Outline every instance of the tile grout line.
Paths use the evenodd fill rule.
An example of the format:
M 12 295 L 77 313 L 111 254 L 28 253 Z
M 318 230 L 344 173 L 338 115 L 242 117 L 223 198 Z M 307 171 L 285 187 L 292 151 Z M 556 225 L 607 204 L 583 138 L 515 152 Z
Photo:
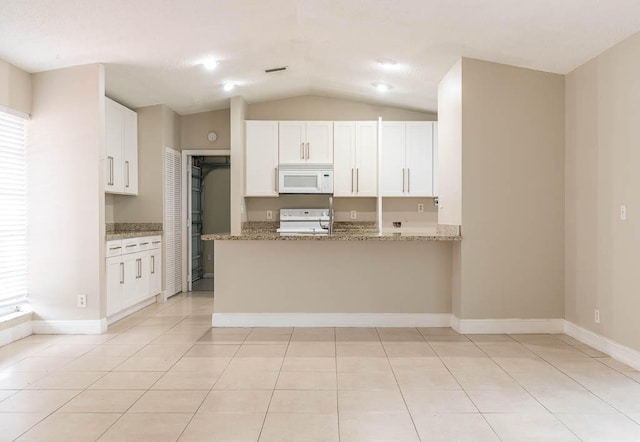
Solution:
M 411 420 L 413 427 L 415 433 L 418 439 L 418 442 L 422 440 L 419 432 L 415 423 L 412 413 L 411 413 L 399 383 L 395 371 L 389 359 L 386 347 L 385 348 L 381 335 L 377 326 L 375 329 L 386 357 L 387 362 L 390 368 L 399 391 L 408 414 Z M 423 339 L 426 343 L 426 341 L 420 332 L 415 327 L 415 329 Z

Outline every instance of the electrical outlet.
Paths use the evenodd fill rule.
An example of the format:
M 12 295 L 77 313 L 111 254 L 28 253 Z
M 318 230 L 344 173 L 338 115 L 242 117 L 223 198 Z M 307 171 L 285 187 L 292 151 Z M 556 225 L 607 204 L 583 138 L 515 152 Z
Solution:
M 351 210 L 350 213 L 350 219 L 354 219 L 353 220 L 357 219 L 357 211 L 353 210 Z
M 272 220 L 273 218 L 273 214 L 272 210 L 267 210 L 266 213 L 266 219 L 268 220 Z
M 627 210 L 626 205 L 621 205 L 620 208 L 620 220 L 622 221 L 626 221 L 627 217 Z
M 600 314 L 599 309 L 595 309 L 594 312 L 594 320 L 596 324 L 600 324 Z
M 80 308 L 86 308 L 87 306 L 87 300 L 86 295 L 82 294 L 81 295 L 77 295 L 77 307 Z
M 417 209 L 419 213 L 425 212 L 424 211 L 424 204 L 420 203 L 419 205 L 418 203 Z

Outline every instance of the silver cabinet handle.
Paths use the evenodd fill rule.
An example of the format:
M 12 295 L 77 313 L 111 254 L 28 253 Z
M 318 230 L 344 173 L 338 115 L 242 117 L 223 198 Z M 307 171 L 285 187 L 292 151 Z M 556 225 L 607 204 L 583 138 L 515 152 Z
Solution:
M 403 170 L 403 187 L 402 191 L 404 194 L 405 190 L 405 177 L 406 173 L 405 172 L 405 168 L 401 169 Z
M 129 187 L 130 183 L 129 172 L 129 161 L 125 161 L 126 175 L 126 183 L 125 187 Z
M 147 245 L 150 243 L 148 242 L 142 242 L 144 243 L 140 243 L 140 245 Z
M 109 250 L 114 250 L 121 249 L 121 247 L 119 246 L 115 247 L 110 247 Z
M 354 170 L 352 167 L 351 172 L 351 191 L 353 194 L 354 186 Z
M 143 274 L 142 276 L 142 260 L 143 259 L 139 258 L 139 265 L 138 263 L 139 269 L 139 278 L 142 278 Z
M 306 158 L 307 159 L 309 159 L 310 155 L 310 144 L 308 141 L 306 144 L 307 149 Z
M 136 244 L 129 244 L 131 245 L 126 245 L 126 248 L 135 247 L 136 247 Z
M 305 144 L 306 143 L 302 142 L 300 148 L 301 155 L 301 159 L 305 160 L 305 153 L 304 148 Z
M 356 168 L 356 191 L 358 194 L 359 190 L 359 168 Z
M 408 167 L 407 172 L 407 192 L 411 193 L 410 192 L 410 170 Z
M 274 169 L 275 181 L 274 186 L 276 194 L 277 193 L 278 193 L 278 173 L 278 169 L 276 166 Z
M 120 284 L 124 284 L 125 272 L 124 267 L 124 263 L 122 262 L 120 262 L 120 274 L 121 272 Z
M 155 274 L 155 255 L 152 255 L 151 258 L 152 269 L 151 270 L 151 274 Z
M 161 243 L 161 241 L 153 241 L 152 244 L 157 244 Z
M 109 164 L 109 179 L 107 184 L 109 185 L 113 185 L 114 184 L 113 179 L 114 181 L 113 166 L 113 157 L 109 156 L 107 157 Z

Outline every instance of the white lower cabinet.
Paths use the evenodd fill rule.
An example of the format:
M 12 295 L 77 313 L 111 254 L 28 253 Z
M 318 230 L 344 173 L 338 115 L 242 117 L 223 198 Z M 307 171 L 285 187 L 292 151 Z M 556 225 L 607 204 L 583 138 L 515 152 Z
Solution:
M 107 278 L 107 316 L 111 316 L 120 312 L 161 292 L 162 273 L 161 268 L 161 237 L 141 237 L 123 240 L 119 240 L 107 242 L 106 274 Z M 114 254 L 121 250 L 120 254 Z

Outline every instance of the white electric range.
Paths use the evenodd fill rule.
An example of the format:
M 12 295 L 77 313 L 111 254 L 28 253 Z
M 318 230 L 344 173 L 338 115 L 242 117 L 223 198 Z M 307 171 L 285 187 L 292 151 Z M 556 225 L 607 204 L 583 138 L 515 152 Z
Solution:
M 281 236 L 290 235 L 329 235 L 330 218 L 329 209 L 280 209 L 280 227 L 276 230 Z

